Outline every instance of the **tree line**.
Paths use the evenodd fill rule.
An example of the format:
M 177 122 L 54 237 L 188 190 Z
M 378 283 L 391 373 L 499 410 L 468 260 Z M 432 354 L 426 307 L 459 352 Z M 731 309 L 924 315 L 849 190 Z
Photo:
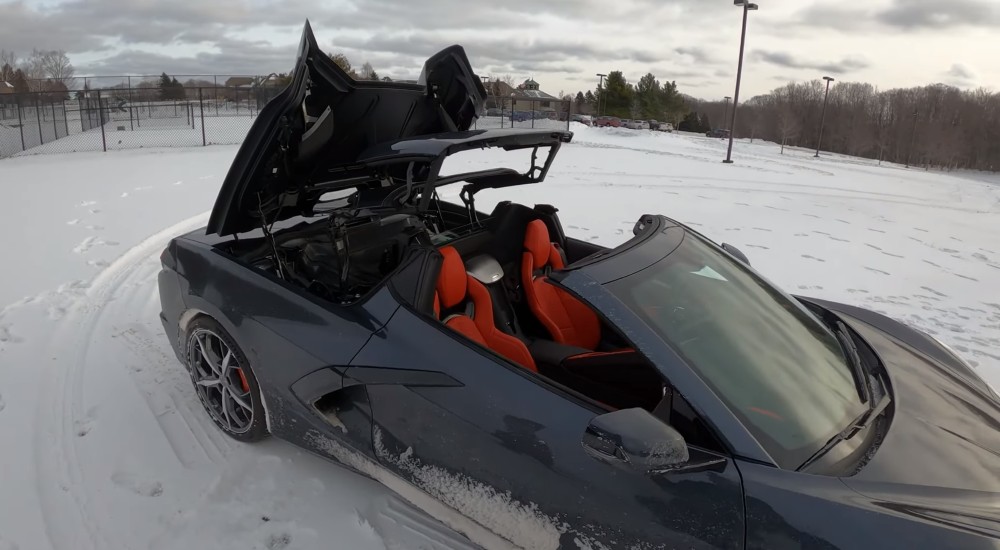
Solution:
M 825 151 L 897 163 L 948 169 L 1000 170 L 1000 94 L 983 89 L 965 91 L 941 83 L 922 87 L 881 90 L 868 83 L 844 82 L 833 85 L 830 90 L 821 148 Z M 738 107 L 735 135 L 742 138 L 760 138 L 787 145 L 816 148 L 819 141 L 826 82 L 815 80 L 803 83 L 792 83 L 755 97 Z M 726 103 L 689 100 L 691 110 L 715 123 L 715 127 L 728 128 L 730 123 L 724 120 Z
M 75 70 L 64 50 L 42 50 L 34 49 L 28 57 L 20 58 L 14 51 L 0 50 L 0 82 L 9 83 L 13 88 L 14 93 L 42 92 L 56 100 L 68 98 L 68 90 L 73 89 Z

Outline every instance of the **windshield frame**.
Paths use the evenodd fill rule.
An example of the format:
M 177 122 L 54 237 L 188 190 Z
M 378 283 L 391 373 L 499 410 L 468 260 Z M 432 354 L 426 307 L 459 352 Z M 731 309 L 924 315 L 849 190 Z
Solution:
M 696 411 L 713 429 L 734 455 L 793 470 L 797 464 L 779 463 L 769 450 L 769 442 L 761 441 L 713 388 L 694 365 L 662 335 L 620 299 L 606 284 L 634 275 L 656 264 L 674 252 L 686 238 L 693 238 L 717 250 L 742 270 L 747 270 L 764 285 L 793 301 L 815 317 L 802 301 L 781 289 L 751 268 L 734 259 L 718 245 L 697 232 L 663 216 L 643 216 L 636 227 L 634 238 L 613 249 L 585 258 L 550 277 L 557 284 L 591 304 L 627 336 L 640 351 L 645 354 L 678 391 L 687 398 Z M 816 443 L 816 449 L 827 443 L 825 439 Z M 825 331 L 830 330 L 821 320 L 817 319 Z

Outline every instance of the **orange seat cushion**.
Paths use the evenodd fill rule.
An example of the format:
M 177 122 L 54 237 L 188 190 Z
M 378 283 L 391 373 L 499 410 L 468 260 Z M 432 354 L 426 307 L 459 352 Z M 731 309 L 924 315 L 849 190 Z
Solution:
M 534 220 L 528 224 L 524 245 L 525 249 L 522 259 L 522 280 L 528 305 L 533 313 L 547 330 L 556 342 L 579 347 L 594 351 L 600 343 L 601 333 L 599 318 L 591 308 L 570 294 L 550 283 L 546 276 L 535 276 L 536 271 L 549 267 L 561 270 L 564 266 L 559 250 L 550 242 L 547 228 L 542 220 Z

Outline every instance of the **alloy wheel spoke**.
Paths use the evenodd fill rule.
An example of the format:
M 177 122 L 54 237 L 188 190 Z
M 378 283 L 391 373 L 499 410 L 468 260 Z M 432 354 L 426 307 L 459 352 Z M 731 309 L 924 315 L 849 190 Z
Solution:
M 221 381 L 217 378 L 205 378 L 198 381 L 197 384 L 203 387 L 212 387 L 220 385 Z
M 221 401 L 221 405 L 225 421 L 229 429 L 232 430 L 232 422 L 227 401 L 229 401 L 228 394 L 230 393 L 227 387 L 224 384 L 222 387 Z
M 251 413 L 252 413 L 253 409 L 251 404 L 246 401 L 243 396 L 238 395 L 229 388 L 229 395 L 232 400 L 241 407 Z
M 197 335 L 196 338 L 197 345 L 202 356 L 206 364 L 214 371 L 214 363 L 209 356 L 206 350 L 207 348 L 205 341 L 204 335 Z

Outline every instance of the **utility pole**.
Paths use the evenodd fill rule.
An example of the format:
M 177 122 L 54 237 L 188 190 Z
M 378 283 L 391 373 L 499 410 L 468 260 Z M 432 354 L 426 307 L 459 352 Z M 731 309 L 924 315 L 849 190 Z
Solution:
M 834 79 L 825 75 L 822 79 L 826 80 L 826 92 L 824 102 L 820 128 L 815 158 L 819 158 L 820 148 L 822 140 L 825 123 L 830 84 Z
M 597 116 L 601 116 L 601 103 L 604 98 L 605 94 L 603 90 L 603 80 L 608 75 L 599 73 L 595 75 L 600 77 L 599 85 L 598 89 L 599 95 L 598 94 Z
M 732 130 L 729 127 L 729 113 L 730 101 L 733 99 L 730 95 L 725 97 L 726 106 L 724 122 L 727 126 L 727 130 Z
M 744 55 L 746 34 L 748 15 L 749 11 L 755 11 L 759 8 L 757 4 L 748 2 L 747 0 L 734 0 L 734 5 L 739 6 L 743 8 L 743 20 L 736 87 L 733 104 L 728 150 L 727 157 L 723 162 L 731 165 L 733 162 L 731 157 L 735 132 L 735 121 L 739 98 Z

